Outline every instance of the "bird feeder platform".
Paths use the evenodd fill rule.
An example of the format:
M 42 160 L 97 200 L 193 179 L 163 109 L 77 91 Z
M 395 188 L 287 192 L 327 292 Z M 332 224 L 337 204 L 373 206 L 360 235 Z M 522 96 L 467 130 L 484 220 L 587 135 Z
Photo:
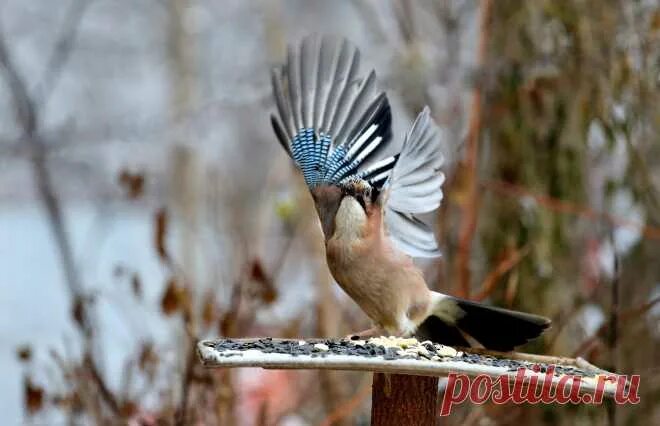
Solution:
M 581 359 L 544 356 L 511 352 L 503 353 L 474 349 L 458 349 L 429 342 L 420 342 L 415 339 L 384 337 L 363 340 L 355 337 L 348 339 L 316 339 L 294 340 L 266 338 L 204 340 L 198 343 L 197 349 L 202 365 L 211 368 L 260 367 L 267 369 L 320 369 L 374 371 L 372 402 L 372 425 L 401 424 L 432 424 L 438 413 L 438 378 L 452 373 L 472 377 L 487 376 L 494 380 L 504 377 L 514 380 L 524 374 L 529 386 L 540 386 L 549 379 L 554 387 L 561 382 L 580 377 L 580 393 L 595 393 L 600 381 L 601 393 L 608 398 L 614 396 L 616 389 L 615 375 L 596 367 Z M 537 381 L 528 381 L 535 376 Z M 611 377 L 602 381 L 601 377 Z

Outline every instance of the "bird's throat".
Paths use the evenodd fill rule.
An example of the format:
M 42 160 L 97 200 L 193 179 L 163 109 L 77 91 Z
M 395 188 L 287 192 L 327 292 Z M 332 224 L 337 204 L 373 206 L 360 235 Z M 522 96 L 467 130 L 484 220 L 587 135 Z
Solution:
M 367 217 L 365 211 L 356 199 L 350 196 L 346 196 L 342 200 L 335 216 L 335 226 L 333 238 L 350 242 L 363 238 L 367 221 Z

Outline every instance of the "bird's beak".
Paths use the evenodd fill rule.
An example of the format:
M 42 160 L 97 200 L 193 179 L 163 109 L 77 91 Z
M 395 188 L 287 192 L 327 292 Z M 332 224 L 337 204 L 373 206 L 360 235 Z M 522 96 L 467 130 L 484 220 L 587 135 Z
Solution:
M 334 223 L 335 217 L 343 196 L 341 189 L 333 186 L 327 186 L 325 187 L 321 187 L 312 191 L 316 209 L 319 216 L 326 241 L 334 234 Z

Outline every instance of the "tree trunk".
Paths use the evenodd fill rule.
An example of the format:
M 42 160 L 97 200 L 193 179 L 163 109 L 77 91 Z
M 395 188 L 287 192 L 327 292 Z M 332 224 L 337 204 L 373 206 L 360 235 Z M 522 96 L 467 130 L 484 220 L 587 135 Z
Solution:
M 438 377 L 377 373 L 373 374 L 373 384 L 371 422 L 372 426 L 397 426 L 401 425 L 412 426 L 431 426 L 436 424 L 438 409 Z

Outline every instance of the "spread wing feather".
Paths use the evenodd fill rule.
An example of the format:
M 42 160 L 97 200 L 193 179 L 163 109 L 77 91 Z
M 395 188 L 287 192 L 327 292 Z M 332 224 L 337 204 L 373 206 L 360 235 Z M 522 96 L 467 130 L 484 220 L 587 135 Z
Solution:
M 412 256 L 421 257 L 434 257 L 440 255 L 434 233 L 429 227 L 416 217 L 415 215 L 432 211 L 439 206 L 443 196 L 441 187 L 445 177 L 440 170 L 443 160 L 439 131 L 431 117 L 427 106 L 418 116 L 406 136 L 399 159 L 393 169 L 387 185 L 389 193 L 385 208 L 385 221 L 390 236 L 397 246 Z
M 358 75 L 360 56 L 359 51 L 347 41 L 326 37 L 309 36 L 302 40 L 300 46 L 289 46 L 287 53 L 287 63 L 271 72 L 272 86 L 277 108 L 277 116 L 271 116 L 271 122 L 277 138 L 302 172 L 310 189 L 323 184 L 337 184 L 347 177 L 361 173 L 369 160 L 379 160 L 378 155 L 391 141 L 391 112 L 385 92 L 379 91 L 375 72 L 371 71 L 364 79 Z M 395 162 L 381 163 L 381 173 L 391 170 Z M 376 181 L 381 187 L 386 179 Z
M 321 130 L 325 133 L 334 133 L 332 126 L 334 115 L 339 101 L 347 84 L 353 79 L 359 65 L 359 51 L 352 46 L 347 40 L 342 40 L 332 56 L 333 60 L 329 77 L 326 83 L 329 91 L 324 110 Z
M 385 220 L 390 236 L 401 249 L 412 256 L 430 257 L 439 255 L 434 233 L 416 215 L 431 211 L 438 207 L 442 198 L 441 186 L 444 178 L 439 169 L 442 163 L 438 130 L 426 108 L 419 115 L 406 136 L 401 153 L 384 158 L 382 154 L 391 141 L 391 110 L 386 94 L 378 88 L 376 76 L 372 70 L 364 79 L 358 74 L 360 58 L 359 50 L 344 39 L 311 36 L 304 39 L 299 46 L 288 46 L 286 65 L 272 69 L 271 77 L 277 112 L 270 119 L 277 138 L 301 171 L 310 190 L 319 185 L 335 185 L 350 177 L 358 177 L 367 181 L 380 192 L 387 186 L 388 199 L 385 205 Z
M 397 211 L 392 210 L 387 212 L 386 221 L 390 234 L 390 238 L 394 241 L 397 247 L 411 256 L 416 257 L 437 257 L 439 253 L 436 241 L 432 229 L 422 221 L 411 215 L 407 215 Z

